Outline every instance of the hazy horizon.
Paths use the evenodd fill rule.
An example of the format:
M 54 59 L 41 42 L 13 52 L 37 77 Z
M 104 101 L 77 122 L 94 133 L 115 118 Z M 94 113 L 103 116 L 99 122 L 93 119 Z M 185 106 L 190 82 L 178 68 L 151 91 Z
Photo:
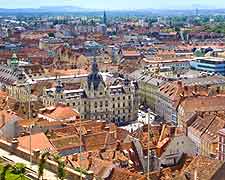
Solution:
M 225 8 L 225 1 L 223 0 L 214 0 L 213 2 L 208 0 L 189 0 L 187 3 L 186 1 L 174 0 L 169 1 L 163 0 L 159 0 L 155 1 L 151 0 L 115 0 L 111 1 L 107 0 L 41 0 L 37 1 L 25 0 L 0 0 L 1 6 L 1 8 L 11 9 L 24 8 L 37 8 L 49 6 L 74 6 L 82 8 L 98 9 L 113 10 L 127 10 L 150 9 L 192 9 L 196 8 L 203 9 L 214 9 Z

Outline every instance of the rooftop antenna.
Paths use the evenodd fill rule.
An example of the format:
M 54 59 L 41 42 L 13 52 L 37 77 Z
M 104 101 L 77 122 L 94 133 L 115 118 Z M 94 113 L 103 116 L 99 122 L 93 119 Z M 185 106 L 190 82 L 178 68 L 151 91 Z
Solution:
M 104 9 L 103 22 L 106 26 L 107 24 L 107 20 L 106 11 Z
M 150 151 L 150 141 L 153 141 L 153 135 L 154 137 L 152 130 L 150 126 L 150 113 L 148 109 L 148 117 L 147 115 L 148 123 L 148 142 L 147 146 L 148 144 L 148 149 L 147 153 L 148 157 L 148 162 L 147 164 L 148 168 L 147 166 L 148 172 L 148 180 L 150 180 L 149 174 L 150 168 L 150 158 L 149 151 L 151 152 L 151 159 L 153 156 L 153 152 L 152 150 Z M 151 160 L 151 170 L 153 170 L 153 163 Z
M 198 178 L 198 172 L 199 160 L 197 159 L 196 169 L 194 171 L 194 180 L 197 180 Z
M 79 126 L 80 130 L 79 130 L 80 144 L 80 151 L 79 149 L 80 153 L 80 180 L 82 180 L 82 133 L 81 126 L 82 128 L 81 123 L 81 117 L 79 121 Z
M 199 10 L 200 9 L 196 8 L 196 16 L 199 16 Z

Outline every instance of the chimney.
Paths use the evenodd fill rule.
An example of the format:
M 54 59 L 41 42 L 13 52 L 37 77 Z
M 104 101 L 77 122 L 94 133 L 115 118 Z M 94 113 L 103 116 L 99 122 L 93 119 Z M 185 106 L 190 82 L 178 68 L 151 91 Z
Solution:
M 90 135 L 92 133 L 91 129 L 88 129 L 87 131 L 87 135 Z
M 72 157 L 72 161 L 78 161 L 78 154 L 74 154 Z
M 34 153 L 34 156 L 37 160 L 39 158 L 40 154 L 40 150 L 38 149 L 36 149 L 32 152 Z
M 220 94 L 220 87 L 217 87 L 216 92 L 218 94 Z
M 121 143 L 118 139 L 117 141 L 116 144 L 117 142 L 116 149 L 118 151 L 119 151 L 121 146 Z
M 89 171 L 92 165 L 92 160 L 93 162 L 92 157 L 92 152 L 90 150 L 88 153 L 88 158 L 87 156 L 88 162 L 88 168 L 87 168 Z
M 12 147 L 12 149 L 16 149 L 18 147 L 18 143 L 19 143 L 17 139 L 18 138 L 13 138 L 12 143 L 11 141 Z
M 1 127 L 5 126 L 6 121 L 5 116 L 4 112 L 3 114 L 2 112 L 2 126 Z
M 177 81 L 177 84 L 178 88 L 182 88 L 182 81 L 178 80 L 180 81 Z
M 188 86 L 184 86 L 184 95 L 187 96 L 188 96 Z
M 198 87 L 196 83 L 194 86 L 194 90 L 197 94 L 198 90 Z
M 129 152 L 127 150 L 123 150 L 123 154 L 127 157 L 129 157 Z
M 111 129 L 107 126 L 103 128 L 105 129 L 104 130 L 109 132 L 110 130 Z
M 101 121 L 102 125 L 102 129 L 104 129 L 106 125 L 106 121 L 102 120 L 104 121 Z
M 99 155 L 102 160 L 104 159 L 102 155 L 102 153 L 103 153 L 107 150 L 105 148 L 101 148 L 99 152 Z
M 92 156 L 92 151 L 88 151 L 88 158 Z

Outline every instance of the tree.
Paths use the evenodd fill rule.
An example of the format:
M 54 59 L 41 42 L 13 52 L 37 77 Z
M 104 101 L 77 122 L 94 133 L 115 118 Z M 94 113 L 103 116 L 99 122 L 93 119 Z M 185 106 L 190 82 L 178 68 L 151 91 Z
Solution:
M 176 26 L 175 29 L 175 30 L 178 34 L 180 32 L 180 28 Z
M 65 169 L 64 171 L 65 165 L 65 163 L 64 162 L 58 154 L 54 155 L 53 157 L 55 161 L 58 165 L 58 170 L 57 175 L 58 179 L 63 180 L 64 179 L 66 175 L 65 174 Z
M 6 175 L 7 171 L 13 166 L 10 164 L 6 164 L 3 168 L 2 172 L 0 176 L 0 179 L 2 180 L 6 180 Z
M 38 175 L 38 179 L 40 179 L 38 180 L 43 179 L 44 171 L 45 167 L 46 159 L 49 155 L 49 152 L 45 152 L 47 153 L 42 154 L 39 164 Z
M 16 163 L 12 168 L 13 169 L 12 172 L 14 174 L 19 175 L 19 176 L 21 180 L 26 178 L 24 177 L 26 172 L 26 166 L 24 164 L 20 163 Z
M 55 38 L 55 34 L 51 32 L 50 33 L 49 31 L 48 36 L 51 37 Z

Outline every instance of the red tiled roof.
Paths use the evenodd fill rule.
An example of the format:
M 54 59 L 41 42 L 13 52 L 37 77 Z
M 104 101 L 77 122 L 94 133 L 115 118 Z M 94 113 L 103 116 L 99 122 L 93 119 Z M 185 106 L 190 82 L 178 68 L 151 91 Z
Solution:
M 202 180 L 209 180 L 213 179 L 214 175 L 219 171 L 224 171 L 224 162 L 218 160 L 212 159 L 210 159 L 206 157 L 200 156 L 196 156 L 192 161 L 184 171 L 182 174 L 185 175 L 185 174 L 191 178 L 189 179 L 194 179 L 194 175 L 196 171 L 197 175 L 197 179 Z M 220 179 L 224 179 L 222 176 Z
M 133 51 L 129 50 L 130 51 L 123 51 L 123 56 L 126 57 L 139 57 L 140 55 L 140 53 L 134 50 Z
M 3 110 L 1 111 L 0 112 L 0 128 L 1 128 L 8 122 L 14 119 L 15 119 L 16 116 L 18 119 L 22 119 L 16 115 L 15 112 Z
M 32 134 L 31 137 L 31 148 L 34 152 L 35 149 L 37 149 L 41 151 L 53 151 L 54 149 L 53 145 L 50 143 L 48 139 L 44 133 L 39 133 L 35 134 Z M 19 145 L 18 143 L 19 147 L 23 148 L 27 150 L 30 150 L 30 137 L 29 135 L 27 136 L 19 137 L 18 139 Z
M 225 110 L 225 97 L 223 96 L 202 96 L 198 97 L 190 97 L 186 99 L 182 102 L 181 101 L 181 106 L 182 106 L 185 112 L 189 112 L 200 111 L 198 112 L 205 111 L 216 111 Z
M 78 118 L 79 119 L 78 117 L 80 117 L 80 114 L 72 108 L 68 106 L 64 106 L 58 105 L 60 106 L 57 106 L 53 112 L 49 113 L 45 113 L 44 115 L 48 116 L 50 118 L 57 120 L 67 120 L 73 118 L 74 118 L 74 120 Z
M 120 168 L 113 168 L 112 173 L 111 171 L 110 179 L 113 180 L 136 180 L 145 179 L 144 176 L 141 175 L 137 173 L 133 173 L 128 170 Z

